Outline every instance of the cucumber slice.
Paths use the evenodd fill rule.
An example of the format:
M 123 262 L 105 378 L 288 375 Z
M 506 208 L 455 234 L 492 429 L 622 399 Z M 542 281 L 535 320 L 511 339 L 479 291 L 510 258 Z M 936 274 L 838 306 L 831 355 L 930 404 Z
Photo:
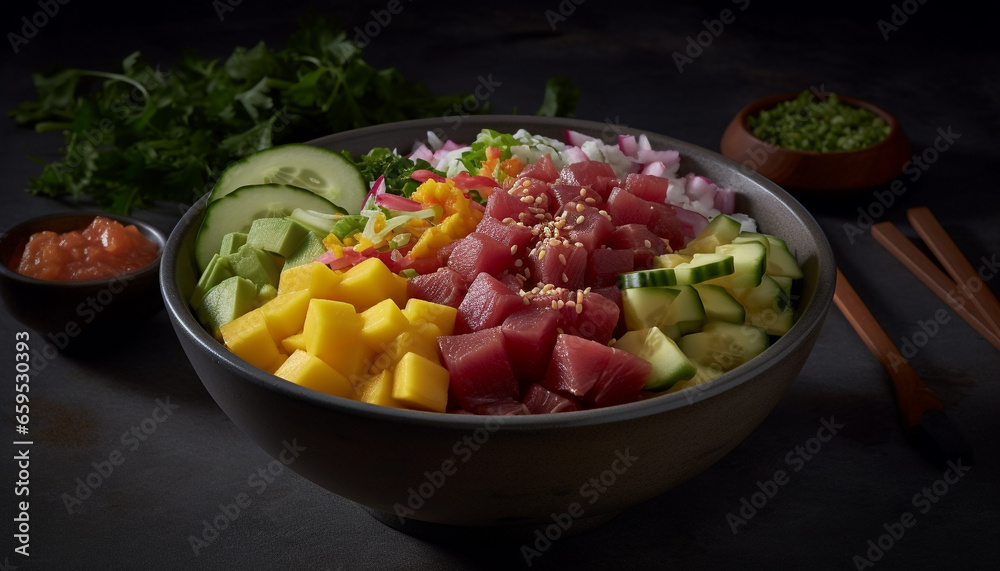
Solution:
M 763 275 L 759 285 L 751 288 L 730 288 L 730 292 L 737 301 L 749 310 L 769 309 L 774 312 L 780 312 L 789 306 L 789 297 L 778 281 L 767 275 Z
M 353 213 L 359 213 L 369 188 L 358 168 L 344 156 L 329 149 L 296 143 L 277 146 L 255 153 L 232 164 L 222 173 L 209 198 L 210 204 L 244 186 L 263 184 L 280 184 L 294 186 L 308 190 Z
M 704 254 L 694 254 L 690 262 L 683 262 L 674 267 L 635 271 L 619 275 L 619 287 L 624 290 L 630 288 L 659 287 L 679 285 L 688 285 L 732 274 L 735 268 L 732 255 Z
M 683 263 L 690 262 L 694 256 L 690 255 L 686 255 L 670 253 L 654 257 L 653 264 L 653 268 L 673 268 Z
M 720 246 L 716 249 L 716 254 L 729 255 L 733 257 L 734 267 L 734 272 L 712 280 L 707 283 L 718 285 L 728 288 L 746 288 L 759 286 L 766 267 L 766 250 L 761 244 L 752 241 L 747 243 L 733 244 L 727 244 Z
M 741 324 L 746 322 L 746 311 L 743 305 L 736 300 L 731 293 L 721 286 L 701 283 L 693 286 L 698 293 L 702 301 L 707 319 L 716 319 Z
M 796 279 L 802 278 L 804 274 L 795 258 L 788 249 L 786 243 L 782 240 L 776 237 L 769 235 L 764 235 L 770 243 L 770 249 L 767 261 L 766 271 L 769 275 L 785 277 Z
M 693 363 L 688 359 L 672 339 L 655 327 L 645 329 L 630 331 L 623 335 L 615 344 L 615 348 L 624 350 L 644 359 L 652 364 L 652 371 L 644 387 L 645 390 L 660 391 L 671 388 L 675 383 L 692 378 L 696 374 L 697 370 Z
M 255 219 L 267 217 L 286 216 L 296 207 L 331 214 L 342 212 L 341 208 L 322 197 L 304 189 L 285 185 L 265 184 L 241 187 L 235 191 L 209 204 L 197 236 L 195 246 L 195 255 L 199 271 L 204 271 L 214 254 L 219 251 L 223 237 L 230 232 L 247 232 Z
M 712 371 L 729 371 L 745 363 L 765 350 L 769 345 L 769 337 L 763 329 L 752 325 L 740 325 L 723 321 L 708 320 L 701 332 L 688 334 L 680 338 L 678 345 L 693 362 Z
M 765 255 L 769 255 L 770 243 L 766 235 L 750 232 L 742 231 L 731 243 L 738 243 L 757 242 L 763 245 L 765 249 Z
M 699 330 L 705 320 L 705 311 L 697 291 L 688 285 L 672 287 L 634 288 L 622 291 L 626 328 L 630 330 L 638 330 L 654 327 L 661 329 L 667 336 L 675 339 L 686 333 Z
M 711 220 L 704 230 L 682 249 L 677 252 L 680 254 L 711 253 L 715 251 L 718 246 L 731 243 L 740 233 L 741 223 L 725 215 L 720 214 Z

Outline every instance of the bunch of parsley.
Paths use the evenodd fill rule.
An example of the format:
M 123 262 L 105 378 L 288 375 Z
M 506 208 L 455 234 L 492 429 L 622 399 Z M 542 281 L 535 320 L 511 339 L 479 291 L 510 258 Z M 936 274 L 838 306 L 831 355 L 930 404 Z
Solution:
M 312 15 L 302 20 L 299 28 L 278 51 L 260 43 L 252 47 L 237 47 L 226 60 L 205 59 L 189 51 L 169 71 L 151 67 L 137 51 L 124 58 L 120 71 L 96 71 L 71 68 L 32 76 L 39 99 L 23 103 L 9 113 L 16 123 L 42 131 L 61 130 L 65 136 L 62 160 L 45 164 L 40 176 L 30 179 L 28 191 L 37 195 L 78 200 L 87 197 L 106 211 L 125 214 L 158 201 L 192 202 L 211 189 L 215 177 L 232 161 L 282 142 L 306 140 L 327 134 L 375 124 L 418 118 L 441 116 L 471 95 L 437 95 L 421 84 L 406 80 L 395 68 L 377 69 L 364 61 L 361 50 L 332 19 Z M 540 114 L 569 116 L 576 101 L 576 87 L 562 79 L 549 80 Z M 488 113 L 485 104 L 478 112 Z

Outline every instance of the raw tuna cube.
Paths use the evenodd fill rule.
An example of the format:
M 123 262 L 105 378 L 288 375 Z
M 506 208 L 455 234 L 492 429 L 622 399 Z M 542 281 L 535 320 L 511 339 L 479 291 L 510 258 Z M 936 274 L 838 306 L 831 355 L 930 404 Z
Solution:
M 597 382 L 584 398 L 585 403 L 594 408 L 598 408 L 637 401 L 640 397 L 640 392 L 652 372 L 652 366 L 649 361 L 625 351 L 608 347 L 610 351 L 606 367 L 602 369 L 600 377 Z
M 510 267 L 513 261 L 509 247 L 486 235 L 478 232 L 474 232 L 457 241 L 448 259 L 448 267 L 459 273 L 467 282 L 472 283 L 480 273 L 486 273 L 492 275 L 498 275 Z
M 583 280 L 586 267 L 587 253 L 585 249 L 572 244 L 553 239 L 544 243 L 530 252 L 526 261 L 531 271 L 531 282 L 539 282 L 543 284 L 552 284 L 557 287 L 571 289 L 578 289 L 583 287 Z
M 615 303 L 619 310 L 619 319 L 612 336 L 617 339 L 624 335 L 627 330 L 625 324 L 624 315 L 623 300 L 621 291 L 616 285 L 612 286 L 594 289 L 591 293 L 601 296 Z
M 522 389 L 526 389 L 533 382 L 540 381 L 543 377 L 556 340 L 558 318 L 555 311 L 534 309 L 515 313 L 507 318 L 501 327 L 512 366 Z
M 458 243 L 457 239 L 449 242 L 437 250 L 437 259 L 440 265 L 439 267 L 443 267 L 447 266 L 448 260 L 452 252 Z
M 550 391 L 540 384 L 535 383 L 527 390 L 523 399 L 524 404 L 531 414 L 542 414 L 573 411 L 580 410 L 580 406 L 577 400 Z
M 669 180 L 663 177 L 644 174 L 633 173 L 628 175 L 624 182 L 623 188 L 634 195 L 645 200 L 662 203 L 665 202 L 669 185 Z
M 566 224 L 561 231 L 572 243 L 581 243 L 586 251 L 590 252 L 607 242 L 615 228 L 614 224 L 607 215 L 601 214 L 599 209 L 577 201 L 567 203 L 566 214 Z
M 474 413 L 480 415 L 505 416 L 525 415 L 530 414 L 530 410 L 523 403 L 513 400 L 504 400 L 477 406 Z
M 559 174 L 552 161 L 549 155 L 545 154 L 537 161 L 525 167 L 521 172 L 519 178 L 534 178 L 549 183 L 553 182 L 558 178 Z
M 624 224 L 615 229 L 608 241 L 608 245 L 613 249 L 620 250 L 628 250 L 633 252 L 635 270 L 646 269 L 652 267 L 654 257 L 667 252 L 666 244 L 655 234 L 642 224 Z
M 528 204 L 521 201 L 520 196 L 513 191 L 508 191 L 504 192 L 498 191 L 490 195 L 486 205 L 484 217 L 491 217 L 497 220 L 503 220 L 507 218 L 517 221 L 522 213 L 528 213 Z
M 618 274 L 634 271 L 634 253 L 629 250 L 617 250 L 606 248 L 597 248 L 589 253 L 585 282 L 588 287 L 599 288 L 616 285 Z
M 465 333 L 497 327 L 509 316 L 517 311 L 524 309 L 525 305 L 521 296 L 511 290 L 501 282 L 487 273 L 480 273 L 469 287 L 465 296 L 459 305 L 456 318 L 455 329 L 456 333 Z
M 419 299 L 458 308 L 468 288 L 467 282 L 456 271 L 446 267 L 429 274 L 416 276 L 407 281 L 407 297 Z
M 673 208 L 666 204 L 644 200 L 620 188 L 615 188 L 608 200 L 607 211 L 611 214 L 612 220 L 616 225 L 637 224 L 643 225 L 659 237 L 667 238 L 670 242 L 672 248 L 679 249 L 684 246 L 684 237 L 680 223 Z
M 574 306 L 565 306 L 560 310 L 564 317 L 561 324 L 563 331 L 587 339 L 606 345 L 612 337 L 620 316 L 619 306 L 607 298 L 591 291 L 583 294 L 577 293 L 570 295 L 574 302 Z M 583 309 L 578 309 L 581 304 Z
M 586 205 L 599 206 L 604 203 L 604 199 L 595 191 L 589 187 L 577 185 L 559 184 L 551 185 L 551 192 L 553 196 L 554 204 L 555 208 L 552 209 L 552 213 L 557 215 L 563 211 L 566 207 L 567 203 L 574 201 L 578 202 L 583 201 Z
M 571 185 L 582 186 L 586 186 L 596 191 L 608 187 L 608 179 L 613 179 L 617 181 L 614 171 L 610 164 L 604 162 L 587 160 L 571 164 L 564 167 L 560 173 L 561 182 Z M 602 176 L 606 180 L 601 180 Z
M 473 333 L 438 337 L 438 346 L 442 361 L 450 374 L 449 392 L 461 408 L 467 411 L 475 411 L 477 407 L 504 400 L 518 400 L 519 395 L 518 385 L 509 361 L 504 344 L 504 338 L 499 326 Z
M 523 288 L 522 282 L 513 274 L 506 272 L 498 276 L 498 280 L 506 287 L 513 292 L 516 293 L 520 292 Z
M 531 227 L 515 222 L 510 222 L 506 223 L 486 215 L 477 226 L 476 231 L 492 238 L 503 244 L 508 248 L 515 245 L 518 247 L 518 250 L 524 250 L 526 246 L 533 236 L 531 232 Z
M 539 222 L 535 215 L 544 212 L 552 213 L 555 207 L 553 200 L 553 194 L 549 183 L 537 179 L 525 178 L 519 178 L 510 189 L 518 199 L 523 201 L 528 210 L 527 212 L 514 219 L 526 225 L 531 225 Z M 531 202 L 526 202 L 525 197 L 531 197 Z

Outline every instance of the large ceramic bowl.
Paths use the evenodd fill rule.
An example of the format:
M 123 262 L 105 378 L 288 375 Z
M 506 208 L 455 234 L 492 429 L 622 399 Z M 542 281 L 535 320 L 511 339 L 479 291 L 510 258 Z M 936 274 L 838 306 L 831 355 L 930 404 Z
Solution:
M 364 506 L 386 523 L 406 530 L 517 529 L 552 523 L 552 514 L 569 514 L 577 531 L 631 505 L 647 500 L 703 472 L 745 439 L 772 410 L 801 369 L 814 344 L 831 303 L 835 280 L 835 262 L 821 229 L 805 209 L 779 187 L 757 174 L 742 174 L 739 164 L 704 149 L 654 133 L 646 133 L 655 148 L 679 150 L 683 157 L 682 172 L 692 170 L 738 191 L 737 209 L 758 218 L 761 229 L 784 238 L 804 269 L 797 322 L 788 333 L 747 365 L 693 389 L 636 403 L 580 412 L 502 418 L 430 413 L 384 408 L 313 392 L 258 370 L 230 353 L 200 326 L 185 303 L 195 281 L 192 243 L 205 210 L 204 198 L 183 217 L 168 240 L 160 277 L 166 306 L 181 343 L 200 378 L 220 407 L 261 448 L 316 484 Z M 510 132 L 523 127 L 535 133 L 562 138 L 564 127 L 601 137 L 605 124 L 575 120 L 490 115 L 459 120 L 421 120 L 367 128 L 312 141 L 317 145 L 363 153 L 377 145 L 407 151 L 431 129 L 457 141 L 470 141 L 484 126 Z

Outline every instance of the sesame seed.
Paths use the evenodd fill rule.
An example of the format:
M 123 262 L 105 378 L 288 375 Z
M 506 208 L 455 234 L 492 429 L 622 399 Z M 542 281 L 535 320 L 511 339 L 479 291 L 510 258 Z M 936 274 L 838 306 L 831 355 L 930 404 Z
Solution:
M 584 293 L 582 290 L 578 290 L 577 293 L 577 303 L 582 305 Z
M 514 194 L 514 189 L 512 188 L 508 190 L 507 191 L 508 194 L 513 196 Z
M 558 309 L 558 307 L 557 300 L 552 300 L 551 305 L 552 309 Z
M 576 224 L 578 225 L 583 224 L 584 220 L 585 222 L 585 217 L 582 215 L 580 215 L 576 220 Z
M 516 252 L 518 248 L 519 247 L 515 244 L 516 245 L 512 245 L 510 250 L 512 255 L 516 254 Z
M 577 314 L 581 314 L 583 310 L 583 305 L 582 303 L 578 303 L 575 307 L 575 310 Z
M 565 302 L 565 305 L 568 307 L 574 307 L 576 304 L 577 303 L 573 300 L 569 300 Z
M 580 191 L 580 195 L 582 196 L 586 196 L 587 193 L 586 188 L 581 188 Z
M 545 256 L 546 252 L 546 250 L 542 250 L 538 253 L 538 258 L 540 262 Z
M 569 281 L 569 279 L 566 273 L 563 273 L 562 276 L 562 281 L 565 283 Z
M 583 291 L 584 294 L 590 293 L 592 288 L 590 287 L 586 287 Z
M 505 224 L 509 224 L 514 222 L 513 218 L 509 217 L 507 217 L 502 220 L 502 222 Z
M 546 195 L 542 194 L 535 197 L 534 200 L 535 203 L 539 203 L 543 202 L 545 196 Z
M 646 239 L 645 241 L 644 239 L 644 246 L 647 248 L 651 248 L 652 244 L 650 240 Z
M 596 204 L 596 200 L 592 197 L 587 197 L 585 200 L 586 203 L 591 204 Z
M 517 267 L 519 268 L 523 266 L 523 262 L 521 259 L 517 259 L 514 263 L 515 267 Z
M 530 279 L 531 275 L 530 269 L 529 268 L 525 268 L 524 273 L 524 275 L 526 279 Z
M 575 247 L 584 247 L 584 244 L 581 242 L 575 242 Z
M 577 202 L 576 207 L 577 212 L 582 212 L 585 210 L 586 206 L 582 203 L 578 203 Z
M 531 187 L 530 186 L 531 184 L 529 180 L 525 180 L 522 182 L 522 186 L 525 188 Z
M 562 300 L 558 300 L 557 303 L 557 308 L 560 309 L 561 309 L 565 306 L 565 302 Z
M 535 218 L 541 220 L 545 220 L 545 215 L 541 213 L 537 214 L 535 214 Z
M 555 238 L 551 238 L 549 241 L 549 245 L 553 246 L 557 246 L 559 244 L 559 240 L 558 240 Z
M 560 253 L 559 255 L 559 259 L 560 261 L 563 265 L 567 265 L 567 261 L 565 257 L 565 255 Z
M 528 297 L 522 297 L 524 305 L 530 305 L 530 301 Z
M 540 289 L 541 293 L 546 293 L 554 288 L 554 284 L 546 284 Z
M 530 196 L 524 196 L 519 200 L 523 203 L 530 203 L 534 201 L 534 199 Z

